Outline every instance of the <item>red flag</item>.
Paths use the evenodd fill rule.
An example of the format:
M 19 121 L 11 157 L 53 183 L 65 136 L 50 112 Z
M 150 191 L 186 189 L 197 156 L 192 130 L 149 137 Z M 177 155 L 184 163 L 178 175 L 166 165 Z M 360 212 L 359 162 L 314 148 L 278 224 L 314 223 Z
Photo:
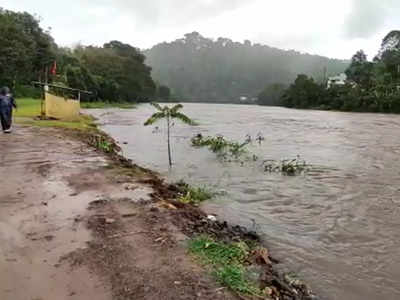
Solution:
M 52 67 L 50 72 L 52 75 L 56 75 L 57 68 L 57 64 L 55 60 L 54 63 Z

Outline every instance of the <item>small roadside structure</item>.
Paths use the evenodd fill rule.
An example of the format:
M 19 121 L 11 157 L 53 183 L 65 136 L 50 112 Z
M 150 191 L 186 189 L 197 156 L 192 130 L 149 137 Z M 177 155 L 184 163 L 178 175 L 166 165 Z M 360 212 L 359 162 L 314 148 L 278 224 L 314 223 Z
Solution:
M 67 121 L 75 121 L 79 119 L 80 111 L 80 102 L 82 94 L 91 95 L 91 92 L 62 86 L 43 83 L 38 82 L 34 82 L 33 85 L 40 86 L 43 90 L 42 102 L 41 109 L 41 118 L 46 119 L 53 119 Z
M 332 86 L 341 85 L 345 85 L 347 80 L 347 75 L 344 73 L 342 73 L 336 76 L 330 77 L 328 78 L 327 87 L 328 89 L 332 87 Z

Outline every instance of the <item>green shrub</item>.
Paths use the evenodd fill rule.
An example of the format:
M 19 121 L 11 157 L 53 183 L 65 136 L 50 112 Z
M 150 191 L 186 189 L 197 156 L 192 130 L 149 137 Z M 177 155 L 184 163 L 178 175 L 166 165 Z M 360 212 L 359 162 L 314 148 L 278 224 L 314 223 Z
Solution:
M 204 187 L 193 187 L 189 185 L 182 181 L 177 184 L 180 189 L 182 194 L 183 194 L 178 200 L 183 203 L 197 205 L 212 198 L 213 197 L 213 193 L 208 190 Z

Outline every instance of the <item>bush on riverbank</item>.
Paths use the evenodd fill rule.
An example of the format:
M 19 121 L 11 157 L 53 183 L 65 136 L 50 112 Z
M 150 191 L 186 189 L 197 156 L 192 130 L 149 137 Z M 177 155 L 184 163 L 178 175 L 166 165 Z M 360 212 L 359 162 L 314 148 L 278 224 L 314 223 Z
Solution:
M 182 181 L 177 183 L 177 187 L 179 188 L 182 195 L 178 200 L 183 203 L 188 204 L 198 205 L 203 202 L 211 199 L 214 195 L 214 194 L 205 187 L 194 187 Z
M 395 85 L 390 84 L 385 86 L 377 86 L 373 88 L 367 89 L 360 86 L 354 86 L 349 84 L 342 86 L 334 86 L 328 89 L 317 83 L 313 79 L 303 75 L 299 75 L 294 84 L 289 87 L 281 99 L 281 105 L 290 108 L 306 108 L 326 110 L 352 111 L 357 112 L 370 112 L 393 113 L 400 113 L 400 92 Z

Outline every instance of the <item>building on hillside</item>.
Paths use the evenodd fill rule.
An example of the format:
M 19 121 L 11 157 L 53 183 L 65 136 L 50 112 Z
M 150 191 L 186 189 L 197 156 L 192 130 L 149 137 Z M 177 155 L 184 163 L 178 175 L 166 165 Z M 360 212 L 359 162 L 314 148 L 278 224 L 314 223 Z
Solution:
M 329 88 L 336 85 L 345 85 L 347 80 L 347 75 L 344 73 L 342 73 L 336 76 L 330 77 L 329 76 L 327 84 L 327 88 Z

